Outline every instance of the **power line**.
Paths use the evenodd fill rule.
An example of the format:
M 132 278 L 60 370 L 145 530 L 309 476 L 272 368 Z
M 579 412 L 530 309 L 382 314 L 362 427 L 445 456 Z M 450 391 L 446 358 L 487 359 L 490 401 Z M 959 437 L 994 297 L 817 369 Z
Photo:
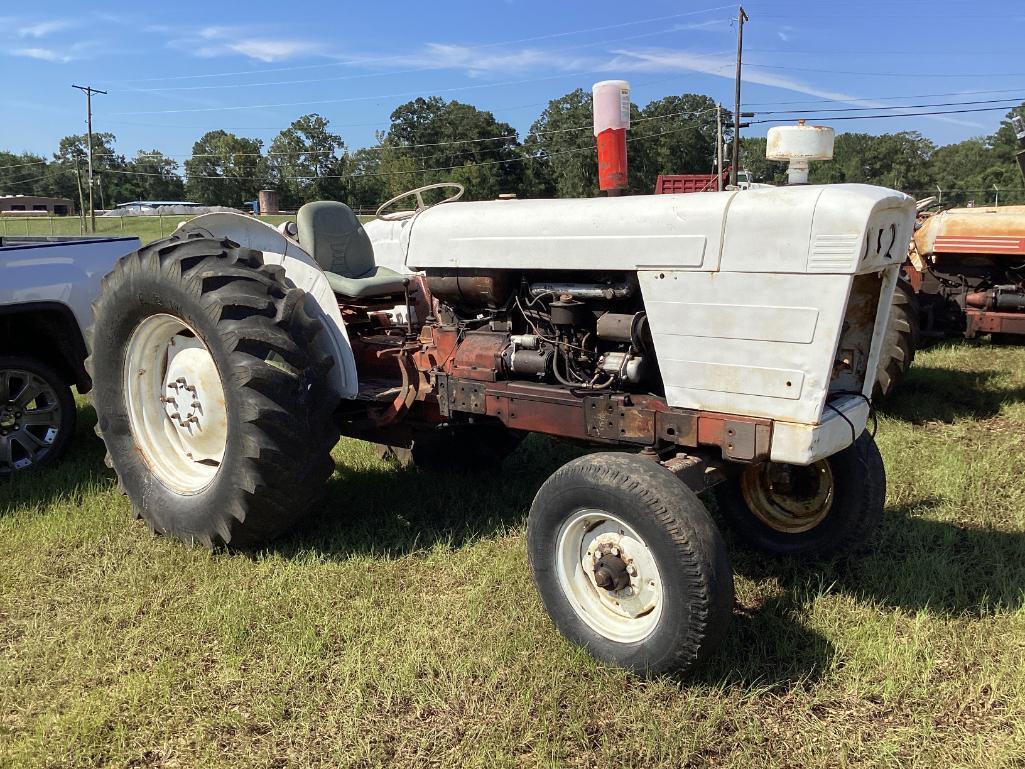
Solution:
M 872 115 L 848 115 L 844 116 L 811 118 L 812 120 L 824 122 L 831 122 L 845 120 L 863 120 L 939 115 L 975 113 L 994 111 L 1002 111 L 1009 108 L 1005 107 L 984 107 L 959 110 L 948 110 L 928 112 L 895 113 Z M 768 123 L 789 122 L 786 118 L 781 119 L 752 120 L 751 123 Z
M 16 180 L 8 182 L 11 186 L 15 186 L 19 185 L 32 183 L 38 181 L 48 178 L 48 175 L 41 176 L 29 179 Z
M 49 161 L 45 160 L 34 161 L 25 163 L 9 165 L 5 166 L 0 166 L 0 170 L 4 170 L 29 166 L 45 164 Z
M 970 78 L 974 79 L 996 77 L 1025 77 L 1025 73 L 964 73 L 960 74 L 940 73 L 907 72 L 872 72 L 831 70 L 814 67 L 794 67 L 787 65 L 775 65 L 769 64 L 747 63 L 747 66 L 788 71 L 797 71 L 830 74 L 838 74 L 879 77 L 919 78 L 923 77 L 951 79 L 956 78 Z
M 958 102 L 945 102 L 930 104 L 910 104 L 894 105 L 889 107 L 883 106 L 876 106 L 841 108 L 825 108 L 818 110 L 760 111 L 755 114 L 760 115 L 772 115 L 785 114 L 789 115 L 804 114 L 819 114 L 823 112 L 857 112 L 884 109 L 888 110 L 901 109 L 913 109 L 952 106 L 964 106 L 984 104 L 994 105 L 999 104 L 1010 103 L 1000 108 L 1011 109 L 1021 103 L 1022 99 L 979 100 Z
M 911 99 L 934 98 L 952 96 L 967 96 L 985 94 L 1010 93 L 1021 93 L 1021 87 L 1011 89 L 993 89 L 923 94 L 870 97 L 855 97 L 844 99 L 825 98 L 810 100 L 780 102 L 776 101 L 770 102 L 748 102 L 746 106 L 774 106 L 797 105 L 824 103 L 853 103 L 873 101 L 889 101 L 901 99 Z
M 147 158 L 165 158 L 173 160 L 180 158 L 219 157 L 262 157 L 312 155 L 333 155 L 339 151 L 335 150 L 299 150 L 291 152 L 265 152 L 179 153 L 138 154 L 134 159 Z M 360 149 L 377 151 L 394 150 L 404 150 L 429 147 L 434 147 L 519 139 L 519 134 L 515 133 L 496 136 L 415 144 L 384 144 Z M 638 118 L 632 121 L 635 124 L 659 120 L 663 120 L 686 115 L 696 117 L 714 112 L 715 108 L 697 111 L 689 110 Z M 529 131 L 524 134 L 524 138 L 531 136 L 540 136 L 587 130 L 593 130 L 593 124 L 538 131 Z M 119 153 L 97 154 L 96 157 L 119 157 Z
M 282 176 L 277 178 L 284 180 L 336 179 L 405 175 L 426 173 L 464 168 L 467 163 L 447 166 L 386 172 L 343 174 L 324 174 L 312 176 Z M 535 161 L 581 152 L 594 152 L 594 146 L 588 146 L 553 152 L 546 152 L 538 156 L 523 155 L 511 158 L 473 163 L 474 167 L 498 165 L 509 163 Z M 217 180 L 246 181 L 264 181 L 264 177 L 246 177 L 230 175 L 200 175 L 185 173 L 187 178 Z M 627 138 L 628 143 L 651 139 L 685 130 L 699 121 L 693 121 L 687 124 L 662 132 Z M 105 169 L 103 173 L 117 173 L 129 175 L 159 177 L 166 178 L 166 174 L 130 171 L 119 169 Z

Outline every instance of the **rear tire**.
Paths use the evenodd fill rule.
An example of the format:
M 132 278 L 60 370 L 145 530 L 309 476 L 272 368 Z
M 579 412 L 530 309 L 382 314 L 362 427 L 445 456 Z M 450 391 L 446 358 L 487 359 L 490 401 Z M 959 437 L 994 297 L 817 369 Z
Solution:
M 77 414 L 74 398 L 69 385 L 60 374 L 49 365 L 31 356 L 0 356 L 0 480 L 49 465 L 59 460 L 67 450 L 74 432 Z
M 883 340 L 873 397 L 877 399 L 888 398 L 901 384 L 913 362 L 919 338 L 920 328 L 918 303 L 912 287 L 907 281 L 899 280 L 894 295 L 889 321 Z
M 239 547 L 261 544 L 292 528 L 318 498 L 334 466 L 329 454 L 339 435 L 331 415 L 336 404 L 327 377 L 333 362 L 315 342 L 323 329 L 306 294 L 287 281 L 280 266 L 264 266 L 261 254 L 226 240 L 174 237 L 152 244 L 122 259 L 104 280 L 102 294 L 94 305 L 95 319 L 87 368 L 94 382 L 92 396 L 98 419 L 97 430 L 107 446 L 108 460 L 138 515 L 156 531 L 191 542 Z M 191 374 L 164 385 L 184 351 L 204 362 L 197 370 L 207 378 L 188 383 Z M 164 402 L 172 395 L 177 398 L 172 409 Z M 196 417 L 195 438 L 189 414 Z M 194 442 L 217 438 L 211 445 Z
M 581 457 L 566 464 L 544 483 L 533 502 L 528 519 L 528 553 L 535 583 L 546 609 L 563 635 L 601 660 L 645 675 L 687 670 L 716 650 L 729 624 L 733 602 L 733 576 L 726 547 L 712 519 L 694 493 L 657 462 L 630 454 L 602 453 Z
M 715 491 L 720 511 L 738 536 L 754 548 L 773 555 L 823 557 L 852 554 L 867 545 L 878 531 L 882 518 L 886 487 L 885 469 L 875 441 L 866 431 L 854 443 L 838 453 L 807 467 L 765 463 L 747 466 L 741 475 L 717 486 Z M 789 472 L 789 477 L 782 477 L 782 471 Z

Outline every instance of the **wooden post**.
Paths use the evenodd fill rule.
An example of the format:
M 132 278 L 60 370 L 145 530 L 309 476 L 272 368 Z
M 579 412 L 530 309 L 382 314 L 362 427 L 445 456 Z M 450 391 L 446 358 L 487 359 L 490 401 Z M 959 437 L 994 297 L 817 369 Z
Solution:
M 743 44 L 743 31 L 744 23 L 749 19 L 742 6 L 739 7 L 735 90 L 735 111 L 734 116 L 732 158 L 730 177 L 730 184 L 736 187 L 740 156 L 741 91 L 742 58 Z

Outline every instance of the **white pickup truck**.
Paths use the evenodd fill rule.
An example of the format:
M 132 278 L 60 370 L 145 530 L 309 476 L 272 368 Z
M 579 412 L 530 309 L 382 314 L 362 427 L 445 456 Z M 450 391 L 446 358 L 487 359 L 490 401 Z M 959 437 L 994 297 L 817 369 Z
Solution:
M 79 392 L 88 392 L 92 383 L 83 366 L 87 352 L 84 331 L 92 325 L 92 301 L 99 294 L 102 277 L 111 270 L 119 258 L 140 248 L 140 239 L 133 237 L 4 237 L 0 239 L 0 479 L 56 461 L 65 452 L 74 431 L 76 410 L 70 386 L 75 385 Z

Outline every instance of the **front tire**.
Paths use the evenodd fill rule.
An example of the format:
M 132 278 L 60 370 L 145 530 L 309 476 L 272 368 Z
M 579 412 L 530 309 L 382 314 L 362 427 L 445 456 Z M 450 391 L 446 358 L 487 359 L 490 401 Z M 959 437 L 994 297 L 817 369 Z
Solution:
M 807 467 L 766 462 L 747 466 L 739 476 L 715 487 L 718 507 L 736 534 L 754 548 L 776 556 L 808 556 L 821 558 L 855 553 L 869 543 L 881 524 L 886 488 L 885 469 L 876 442 L 866 431 L 853 444 L 840 452 Z
M 605 453 L 583 456 L 563 466 L 544 483 L 533 502 L 528 519 L 528 552 L 535 582 L 548 613 L 564 636 L 586 649 L 598 659 L 645 675 L 688 670 L 716 649 L 729 624 L 733 602 L 733 576 L 725 545 L 713 521 L 694 493 L 657 462 L 634 455 Z
M 29 355 L 0 356 L 0 480 L 51 464 L 60 459 L 67 449 L 74 431 L 77 413 L 70 387 L 61 375 L 49 365 Z
M 239 547 L 258 545 L 290 529 L 317 499 L 334 467 L 329 454 L 339 435 L 331 416 L 334 406 L 327 378 L 332 362 L 316 345 L 322 326 L 306 303 L 313 301 L 287 281 L 280 266 L 263 266 L 261 254 L 225 240 L 174 237 L 152 244 L 122 259 L 104 280 L 102 293 L 94 306 L 95 320 L 88 368 L 94 383 L 92 395 L 98 418 L 97 430 L 107 446 L 108 459 L 137 513 L 157 532 L 192 542 Z

